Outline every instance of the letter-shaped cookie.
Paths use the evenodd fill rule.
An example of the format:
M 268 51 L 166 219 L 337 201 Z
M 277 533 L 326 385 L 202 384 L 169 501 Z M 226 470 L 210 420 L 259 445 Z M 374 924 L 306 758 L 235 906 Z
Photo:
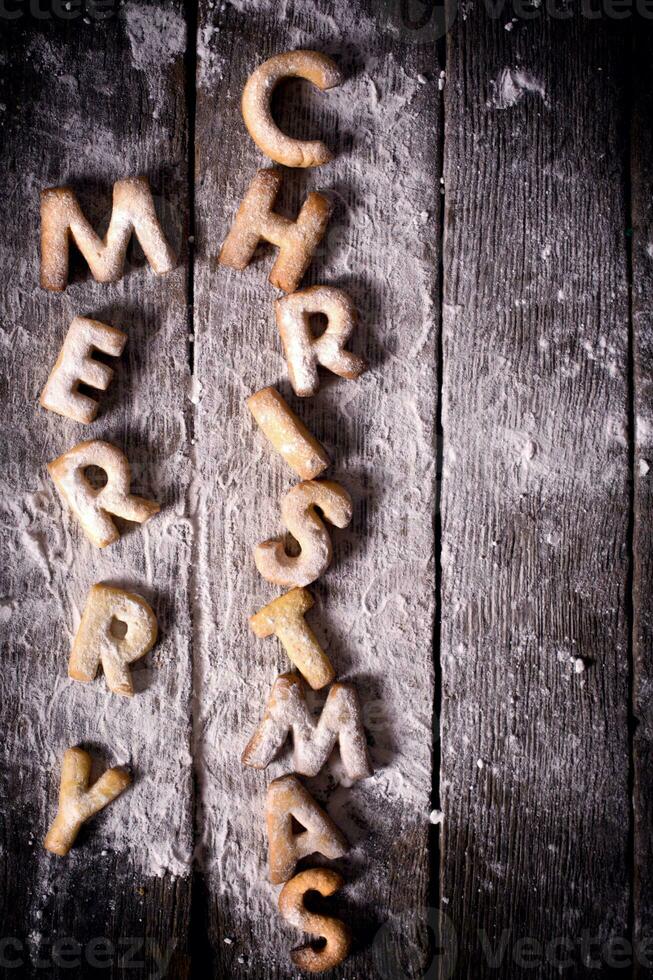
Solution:
M 284 647 L 290 659 L 313 689 L 320 689 L 333 680 L 335 673 L 330 661 L 322 649 L 314 633 L 304 618 L 305 614 L 315 603 L 311 594 L 305 588 L 296 588 L 271 602 L 250 618 L 251 628 L 258 637 L 263 638 L 276 635 Z
M 329 816 L 317 803 L 308 791 L 294 775 L 286 775 L 271 782 L 268 787 L 266 802 L 266 817 L 268 836 L 269 874 L 271 883 L 278 884 L 291 878 L 298 860 L 314 853 L 319 853 L 330 859 L 336 859 L 344 855 L 348 849 L 347 841 Z M 305 829 L 300 833 L 293 832 L 293 818 Z
M 69 243 L 72 238 L 88 264 L 94 278 L 101 283 L 117 281 L 122 276 L 125 257 L 130 237 L 135 234 L 150 265 L 158 275 L 175 268 L 176 260 L 159 224 L 147 177 L 140 176 L 117 181 L 113 186 L 113 207 L 109 227 L 104 239 L 100 239 L 87 220 L 72 189 L 65 186 L 45 189 L 41 193 L 41 287 L 61 292 L 68 282 L 69 258 Z
M 118 768 L 108 769 L 90 788 L 91 756 L 78 746 L 65 751 L 62 764 L 58 813 L 44 841 L 44 848 L 57 855 L 66 855 L 72 846 L 82 825 L 121 794 L 131 784 L 131 776 L 125 771 Z
M 352 501 L 345 489 L 333 481 L 305 481 L 298 484 L 287 493 L 282 503 L 281 511 L 283 523 L 300 545 L 301 553 L 297 556 L 287 555 L 283 540 L 271 539 L 256 546 L 254 553 L 255 563 L 261 575 L 270 582 L 287 587 L 309 585 L 325 572 L 331 562 L 332 548 L 329 532 L 316 512 L 318 507 L 328 522 L 339 528 L 344 528 L 350 523 L 352 516 Z
M 308 195 L 295 221 L 279 215 L 273 209 L 283 178 L 281 172 L 271 169 L 258 171 L 248 189 L 221 250 L 218 260 L 220 264 L 242 271 L 250 262 L 260 241 L 264 240 L 278 247 L 280 251 L 269 275 L 270 283 L 286 292 L 293 292 L 298 286 L 326 229 L 331 211 L 331 205 L 327 197 L 314 191 Z
M 256 421 L 269 441 L 301 479 L 308 480 L 315 478 L 328 467 L 330 460 L 325 450 L 300 419 L 290 408 L 280 394 L 271 386 L 257 392 L 247 399 L 247 404 Z
M 93 681 L 101 662 L 108 687 L 116 694 L 130 696 L 134 694 L 129 664 L 139 659 L 152 649 L 157 637 L 157 620 L 149 604 L 140 595 L 97 583 L 90 590 L 71 652 L 68 671 L 70 678 L 84 682 Z M 128 630 L 123 637 L 115 633 L 115 621 L 125 623 Z
M 47 465 L 48 470 L 59 492 L 80 522 L 88 538 L 101 549 L 120 539 L 120 534 L 109 514 L 142 524 L 161 509 L 158 503 L 130 494 L 131 473 L 128 459 L 118 448 L 103 440 L 83 441 Z M 107 484 L 97 491 L 85 476 L 85 469 L 94 465 L 104 470 L 107 476 Z
M 275 55 L 259 66 L 249 78 L 244 89 L 242 99 L 242 114 L 249 134 L 260 149 L 275 162 L 291 167 L 315 167 L 333 160 L 333 154 L 322 141 L 304 141 L 287 136 L 278 128 L 272 116 L 270 102 L 275 87 L 283 78 L 296 77 L 306 79 L 323 91 L 339 85 L 344 78 L 333 60 L 323 54 L 309 50 L 298 50 Z
M 93 398 L 76 390 L 80 382 L 103 391 L 107 389 L 114 373 L 111 367 L 93 358 L 93 353 L 97 350 L 114 357 L 121 356 L 128 336 L 118 329 L 95 320 L 76 316 L 71 323 L 59 355 L 40 397 L 40 406 L 81 423 L 89 423 L 94 420 L 100 404 Z
M 242 763 L 253 768 L 265 769 L 281 750 L 289 734 L 293 735 L 293 767 L 296 772 L 309 777 L 316 776 L 328 759 L 337 742 L 344 771 L 351 781 L 366 778 L 372 774 L 358 695 L 352 684 L 337 683 L 332 686 L 318 721 L 314 720 L 307 705 L 305 684 L 297 674 L 285 674 L 278 677 L 273 686 L 262 721 L 243 752 Z
M 277 300 L 275 305 L 277 324 L 285 351 L 290 381 L 296 394 L 301 397 L 313 396 L 319 389 L 318 363 L 340 377 L 351 380 L 356 379 L 366 368 L 364 359 L 345 350 L 345 346 L 356 324 L 357 314 L 350 298 L 343 290 L 318 284 Z M 325 331 L 316 339 L 311 331 L 310 316 L 324 313 L 328 321 Z
M 350 929 L 339 919 L 309 912 L 305 906 L 304 899 L 307 892 L 317 892 L 324 897 L 331 896 L 343 886 L 344 881 L 341 875 L 334 871 L 326 868 L 317 868 L 303 871 L 285 884 L 279 895 L 279 910 L 282 917 L 292 926 L 317 938 L 324 938 L 327 943 L 317 950 L 310 944 L 291 951 L 291 959 L 298 969 L 310 973 L 318 973 L 333 969 L 345 960 L 350 951 L 352 939 Z

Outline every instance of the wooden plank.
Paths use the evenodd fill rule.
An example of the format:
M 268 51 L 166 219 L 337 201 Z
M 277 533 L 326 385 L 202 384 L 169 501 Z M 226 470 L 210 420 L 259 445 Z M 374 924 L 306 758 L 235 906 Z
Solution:
M 336 460 L 331 472 L 354 496 L 355 517 L 349 530 L 334 534 L 335 564 L 313 588 L 319 602 L 310 620 L 329 651 L 339 676 L 353 679 L 361 692 L 377 775 L 350 788 L 338 784 L 332 772 L 309 782 L 354 845 L 340 866 L 349 884 L 333 908 L 344 909 L 358 939 L 355 954 L 338 972 L 339 977 L 421 975 L 428 961 L 427 904 L 433 689 L 432 631 L 435 602 L 434 538 L 437 298 L 439 255 L 439 115 L 438 66 L 433 43 L 411 45 L 389 33 L 371 3 L 241 1 L 224 6 L 200 3 L 197 112 L 197 257 L 195 281 L 197 418 L 196 441 L 198 531 L 196 653 L 198 701 L 195 753 L 199 768 L 200 826 L 208 895 L 208 934 L 217 975 L 275 978 L 296 975 L 287 953 L 302 937 L 281 923 L 276 910 L 277 892 L 266 880 L 266 842 L 262 811 L 265 787 L 288 763 L 275 764 L 263 774 L 241 768 L 239 755 L 260 716 L 275 676 L 290 666 L 275 640 L 256 641 L 246 619 L 279 592 L 259 578 L 251 555 L 253 545 L 279 531 L 279 501 L 295 481 L 282 460 L 270 451 L 245 408 L 245 397 L 265 385 L 276 384 Z M 357 383 L 327 380 L 313 399 L 292 399 L 273 315 L 274 290 L 267 283 L 270 253 L 241 274 L 217 267 L 215 257 L 256 168 L 267 164 L 245 131 L 238 106 L 250 72 L 271 54 L 303 46 L 335 56 L 349 80 L 323 97 L 293 82 L 277 98 L 278 119 L 294 133 L 320 133 L 337 152 L 334 163 L 315 171 L 287 171 L 280 207 L 293 216 L 309 189 L 331 191 L 337 209 L 306 280 L 346 287 L 361 310 L 361 323 L 352 348 L 367 357 L 372 369 Z
M 653 929 L 653 829 L 651 821 L 653 806 L 653 615 L 651 608 L 653 585 L 653 318 L 653 276 L 651 266 L 653 258 L 653 138 L 650 121 L 653 110 L 653 90 L 648 71 L 653 55 L 653 31 L 638 29 L 635 33 L 632 67 L 633 91 L 632 154 L 633 291 L 632 295 L 634 375 L 634 471 L 633 606 L 634 618 L 633 641 L 633 706 L 636 725 L 634 732 L 634 889 L 635 941 L 640 944 L 640 975 L 646 976 L 645 965 Z
M 128 3 L 118 16 L 103 20 L 21 18 L 3 22 L 3 161 L 2 324 L 3 482 L 0 501 L 7 552 L 0 571 L 3 632 L 0 849 L 3 865 L 1 937 L 15 937 L 21 945 L 7 950 L 7 958 L 22 957 L 21 975 L 70 975 L 71 956 L 80 976 L 93 971 L 93 958 L 114 976 L 140 961 L 140 975 L 159 975 L 165 961 L 170 977 L 187 974 L 192 835 L 190 737 L 191 670 L 188 577 L 192 529 L 185 510 L 188 481 L 188 379 L 185 247 L 187 208 L 186 116 L 183 59 L 186 32 L 181 3 L 152 6 Z M 64 294 L 49 294 L 38 287 L 40 188 L 70 182 L 91 219 L 99 224 L 108 217 L 113 181 L 134 174 L 148 174 L 166 232 L 183 256 L 176 272 L 157 278 L 134 248 L 123 280 L 110 286 L 93 283 L 81 259 Z M 163 513 L 144 528 L 134 528 L 106 552 L 94 548 L 62 505 L 45 470 L 46 462 L 88 437 L 108 438 L 124 449 L 134 468 L 136 488 L 163 503 Z M 138 589 L 154 604 L 162 635 L 154 651 L 133 670 L 138 694 L 130 701 L 109 694 L 102 678 L 87 687 L 66 679 L 69 645 L 91 583 L 106 580 Z M 110 390 L 102 396 L 99 419 L 86 428 L 40 409 L 37 398 L 74 314 L 94 316 L 126 330 L 129 341 Z M 133 788 L 89 825 L 66 860 L 51 857 L 40 846 L 56 808 L 60 760 L 66 746 L 88 742 L 105 762 L 130 763 L 135 777 Z M 61 964 L 54 944 L 71 936 L 82 946 Z M 88 945 L 106 939 L 109 947 Z
M 530 955 L 541 976 L 557 976 L 560 961 L 571 960 L 573 976 L 594 975 L 580 941 L 584 932 L 604 942 L 627 935 L 629 910 L 629 675 L 626 583 L 628 570 L 627 295 L 624 193 L 624 42 L 604 22 L 543 16 L 507 31 L 477 4 L 458 20 L 448 39 L 446 103 L 443 409 L 444 438 L 442 644 L 443 693 L 441 785 L 445 811 L 440 882 L 459 941 L 458 975 L 522 977 Z M 519 943 L 531 937 L 539 944 L 533 953 Z M 546 946 L 560 936 L 564 946 Z

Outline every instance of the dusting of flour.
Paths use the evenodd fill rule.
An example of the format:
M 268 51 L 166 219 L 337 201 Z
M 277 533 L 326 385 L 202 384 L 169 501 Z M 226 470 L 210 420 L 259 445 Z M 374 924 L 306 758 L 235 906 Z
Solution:
M 127 3 L 122 10 L 132 55 L 132 65 L 142 71 L 152 70 L 159 71 L 173 62 L 178 55 L 183 54 L 186 44 L 186 24 L 183 16 L 172 10 L 167 10 L 163 7 L 134 3 Z
M 492 96 L 489 104 L 500 109 L 506 109 L 518 104 L 529 94 L 539 96 L 546 106 L 548 104 L 545 89 L 542 83 L 531 74 L 525 70 L 506 67 L 502 69 L 497 79 L 491 81 Z
M 255 934 L 254 968 L 286 963 L 283 925 L 275 914 L 278 891 L 267 882 L 264 804 L 266 784 L 292 767 L 284 755 L 261 774 L 240 765 L 240 754 L 260 719 L 275 677 L 290 666 L 277 639 L 258 640 L 249 629 L 248 618 L 279 593 L 256 573 L 251 554 L 255 544 L 282 532 L 279 504 L 295 480 L 283 461 L 261 439 L 244 404 L 248 394 L 275 384 L 335 461 L 325 477 L 341 482 L 354 499 L 354 518 L 346 530 L 333 530 L 334 563 L 310 588 L 317 602 L 307 617 L 341 678 L 357 685 L 376 774 L 350 785 L 336 756 L 308 786 L 348 838 L 352 849 L 339 863 L 358 917 L 378 916 L 392 934 L 405 910 L 392 908 L 391 896 L 417 893 L 405 852 L 415 853 L 428 834 L 432 775 L 435 455 L 437 296 L 435 245 L 439 235 L 440 190 L 435 140 L 439 76 L 417 57 L 400 62 L 388 51 L 375 20 L 340 4 L 335 19 L 321 2 L 303 2 L 300 28 L 291 3 L 236 1 L 202 28 L 197 78 L 214 81 L 220 77 L 217 50 L 238 45 L 226 81 L 208 85 L 198 104 L 198 126 L 206 170 L 198 191 L 198 217 L 213 246 L 221 243 L 255 168 L 270 165 L 247 136 L 239 111 L 240 92 L 250 72 L 271 51 L 254 39 L 242 42 L 251 17 L 265 36 L 265 23 L 275 24 L 275 50 L 317 48 L 333 56 L 345 73 L 345 82 L 327 93 L 310 92 L 312 111 L 297 107 L 308 87 L 289 85 L 278 108 L 280 124 L 291 103 L 308 136 L 323 139 L 337 153 L 332 163 L 316 170 L 288 172 L 283 207 L 294 215 L 311 189 L 330 193 L 336 207 L 305 281 L 345 288 L 361 314 L 350 348 L 367 359 L 371 369 L 355 382 L 326 377 L 315 397 L 293 399 L 274 316 L 275 293 L 267 281 L 270 255 L 243 272 L 215 269 L 210 248 L 196 265 L 196 364 L 204 392 L 195 416 L 196 448 L 193 513 L 199 514 L 196 584 L 194 755 L 198 778 L 197 855 L 219 907 L 226 938 Z M 324 702 L 325 691 L 312 698 L 316 711 Z
M 267 963 L 282 949 L 275 891 L 266 881 L 263 804 L 266 782 L 289 768 L 283 757 L 261 775 L 242 768 L 239 755 L 260 717 L 274 677 L 289 666 L 276 640 L 255 640 L 247 618 L 276 594 L 256 573 L 250 549 L 279 530 L 279 502 L 294 480 L 281 461 L 256 439 L 243 399 L 266 384 L 277 384 L 290 400 L 284 361 L 274 325 L 272 292 L 260 262 L 243 274 L 216 269 L 213 258 L 251 175 L 264 161 L 244 131 L 237 103 L 247 75 L 261 58 L 257 39 L 227 88 L 217 42 L 227 14 L 218 5 L 198 36 L 198 83 L 211 124 L 225 116 L 228 138 L 240 140 L 232 173 L 217 172 L 227 149 L 198 184 L 198 219 L 209 226 L 196 281 L 196 377 L 187 378 L 185 334 L 177 303 L 183 287 L 183 269 L 162 278 L 129 325 L 111 316 L 134 308 L 132 286 L 153 274 L 145 267 L 110 288 L 85 279 L 42 308 L 37 325 L 24 316 L 25 296 L 17 286 L 12 318 L 1 335 L 17 392 L 7 430 L 39 434 L 15 462 L 2 490 L 5 523 L 10 528 L 6 594 L 0 596 L 0 620 L 17 638 L 15 671 L 0 674 L 1 695 L 18 703 L 22 723 L 6 740 L 9 757 L 30 759 L 41 785 L 34 830 L 44 831 L 55 806 L 59 760 L 68 743 L 89 742 L 105 764 L 129 764 L 136 774 L 133 788 L 103 813 L 74 861 L 108 850 L 146 874 L 189 874 L 194 840 L 188 819 L 194 774 L 200 790 L 195 852 L 224 910 L 225 940 L 255 926 Z M 396 61 L 379 35 L 377 22 L 342 5 L 336 19 L 316 0 L 302 4 L 314 31 L 299 28 L 288 3 L 237 0 L 228 15 L 285 23 L 283 48 L 318 47 L 336 57 L 348 79 L 324 96 L 323 137 L 338 153 L 332 166 L 288 179 L 289 210 L 296 210 L 309 190 L 324 188 L 337 206 L 308 278 L 346 288 L 362 315 L 351 348 L 367 358 L 371 370 L 357 382 L 325 382 L 316 397 L 294 405 L 337 462 L 329 476 L 341 482 L 354 498 L 354 517 L 348 529 L 334 532 L 335 564 L 313 588 L 318 603 L 309 618 L 341 677 L 354 682 L 360 694 L 376 775 L 350 786 L 336 758 L 310 786 L 351 842 L 343 865 L 352 902 L 362 910 L 384 910 L 390 922 L 405 911 L 388 909 L 388 894 L 414 893 L 405 855 L 428 832 L 431 809 L 434 571 L 436 261 L 440 190 L 436 168 L 437 73 Z M 65 421 L 37 414 L 36 398 L 73 314 L 95 311 L 129 334 L 125 360 L 92 433 L 123 444 L 134 466 L 137 490 L 164 503 L 162 514 L 101 554 L 84 540 L 43 472 L 43 464 L 87 435 Z M 161 641 L 134 673 L 138 695 L 130 701 L 108 694 L 102 677 L 87 687 L 66 679 L 65 662 L 89 586 L 95 581 L 110 581 L 144 593 L 159 615 Z M 148 148 L 122 144 L 107 122 L 79 111 L 79 93 L 61 47 L 34 42 L 34 69 L 48 79 L 47 101 L 35 105 L 35 126 L 47 113 L 58 112 L 60 131 L 48 139 L 48 174 L 35 158 L 24 180 L 30 228 L 38 228 L 38 188 L 78 177 L 56 167 L 59 152 L 85 145 L 85 173 L 103 184 L 151 166 Z M 160 69 L 181 58 L 186 44 L 184 19 L 163 7 L 128 2 L 120 15 L 134 69 L 143 73 L 155 120 L 167 84 Z M 14 282 L 37 281 L 37 253 L 15 242 Z M 193 605 L 194 689 L 192 757 L 189 669 Z M 39 371 L 25 352 L 38 336 Z M 184 586 L 188 568 L 195 574 L 190 602 Z M 191 458 L 188 426 L 191 415 L 196 435 Z M 97 81 L 112 91 L 101 65 Z M 40 855 L 46 877 L 49 857 Z M 243 348 L 243 322 L 250 342 Z
M 0 696 L 11 713 L 2 739 L 1 792 L 9 779 L 12 825 L 35 843 L 25 879 L 34 885 L 30 913 L 36 923 L 58 886 L 88 872 L 88 866 L 116 866 L 123 875 L 132 869 L 137 877 L 189 874 L 194 837 L 190 816 L 193 782 L 190 748 L 190 613 L 184 577 L 191 562 L 191 531 L 183 490 L 189 479 L 187 449 L 187 368 L 183 267 L 157 278 L 147 265 L 130 265 L 120 282 L 104 286 L 83 275 L 57 296 L 39 289 L 39 191 L 44 187 L 70 183 L 86 190 L 83 205 L 94 224 L 107 219 L 114 180 L 148 172 L 154 135 L 161 161 L 171 170 L 186 158 L 176 135 L 157 134 L 155 121 L 144 113 L 140 137 L 124 138 L 125 127 L 115 124 L 116 95 L 125 79 L 92 45 L 76 48 L 74 66 L 63 35 L 44 31 L 29 40 L 30 71 L 38 78 L 28 120 L 9 111 L 3 135 L 23 147 L 21 179 L 13 184 L 8 206 L 25 214 L 22 228 L 7 220 L 2 247 L 4 267 L 13 269 L 5 284 L 0 340 L 4 376 L 11 379 L 0 438 L 0 508 L 4 544 L 0 606 L 3 646 Z M 46 463 L 87 438 L 105 438 L 124 449 L 132 466 L 134 490 L 164 505 L 161 514 L 143 527 L 131 527 L 119 542 L 102 552 L 90 544 L 59 498 L 45 469 Z M 86 686 L 67 678 L 68 655 L 90 585 L 105 581 L 143 594 L 156 611 L 160 636 L 154 650 L 132 668 L 136 694 L 132 700 L 111 695 L 102 676 Z M 41 409 L 37 400 L 74 315 L 91 315 L 124 331 L 129 338 L 108 391 L 100 393 L 100 416 L 85 427 Z M 75 743 L 88 746 L 98 767 L 127 764 L 133 773 L 133 786 L 95 819 L 63 865 L 40 847 L 56 808 L 60 766 L 64 750 Z M 126 31 L 125 49 L 138 71 L 148 71 L 147 93 L 163 99 L 166 82 L 161 68 L 183 53 L 185 34 L 180 16 L 129 3 L 111 29 Z M 155 199 L 165 225 L 178 235 L 159 198 Z M 79 82 L 92 73 L 95 84 L 90 91 Z

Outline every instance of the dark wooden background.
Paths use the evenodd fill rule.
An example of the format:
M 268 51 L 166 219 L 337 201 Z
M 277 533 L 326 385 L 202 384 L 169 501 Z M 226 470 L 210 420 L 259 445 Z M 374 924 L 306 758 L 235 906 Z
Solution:
M 158 8 L 186 21 L 188 42 L 153 72 L 133 64 L 122 5 L 105 4 L 107 15 L 63 18 L 44 0 L 40 5 L 6 4 L 0 13 L 2 376 L 3 536 L 16 552 L 17 500 L 43 486 L 42 463 L 69 447 L 57 421 L 35 411 L 40 365 L 53 363 L 66 317 L 81 300 L 79 283 L 61 300 L 37 289 L 39 187 L 71 181 L 87 203 L 122 175 L 148 173 L 182 261 L 173 276 L 131 275 L 110 288 L 83 281 L 85 312 L 129 327 L 128 375 L 102 403 L 127 453 L 149 457 L 140 488 L 186 504 L 193 520 L 180 524 L 178 547 L 156 566 L 157 612 L 164 628 L 162 691 L 180 690 L 187 709 L 174 742 L 209 760 L 243 847 L 264 847 L 248 793 L 264 786 L 219 755 L 220 719 L 232 730 L 251 715 L 232 680 L 249 651 L 258 691 L 271 676 L 271 651 L 220 645 L 224 584 L 255 591 L 255 578 L 239 570 L 271 511 L 245 529 L 197 490 L 198 483 L 253 507 L 258 485 L 231 486 L 243 448 L 234 421 L 245 386 L 270 383 L 261 347 L 262 305 L 272 303 L 263 275 L 220 277 L 214 259 L 235 206 L 260 159 L 238 119 L 244 79 L 264 56 L 302 44 L 332 54 L 354 78 L 365 66 L 391 95 L 419 76 L 421 89 L 403 120 L 378 113 L 378 145 L 388 154 L 385 170 L 368 147 L 374 186 L 372 232 L 346 222 L 366 191 L 352 155 L 356 133 L 339 132 L 336 112 L 295 88 L 278 112 L 294 130 L 335 132 L 339 156 L 316 184 L 336 188 L 343 208 L 339 226 L 356 246 L 350 287 L 370 330 L 360 345 L 381 379 L 376 393 L 363 387 L 348 429 L 338 422 L 335 391 L 307 410 L 309 423 L 330 445 L 356 453 L 374 416 L 392 425 L 391 393 L 420 382 L 424 433 L 402 491 L 417 520 L 404 530 L 406 554 L 429 553 L 415 590 L 409 645 L 379 646 L 378 678 L 362 679 L 364 690 L 391 699 L 406 676 L 415 687 L 415 712 L 433 718 L 432 744 L 406 742 L 429 759 L 421 823 L 370 785 L 354 799 L 371 831 L 347 910 L 358 936 L 354 955 L 337 976 L 379 978 L 653 976 L 653 618 L 651 613 L 653 477 L 653 20 L 612 5 L 449 5 L 447 12 L 396 0 L 357 0 L 345 6 L 356 27 L 342 40 L 343 0 L 160 3 Z M 102 840 L 91 832 L 65 862 L 45 863 L 39 846 L 55 805 L 51 771 L 25 751 L 25 732 L 38 725 L 48 681 L 58 677 L 69 624 L 43 621 L 32 611 L 49 591 L 62 597 L 108 571 L 88 550 L 89 567 L 54 569 L 49 580 L 7 561 L 0 572 L 0 600 L 12 613 L 1 621 L 0 938 L 21 942 L 23 965 L 12 965 L 17 947 L 0 942 L 0 970 L 6 976 L 94 975 L 292 977 L 286 954 L 294 938 L 254 888 L 236 903 L 229 882 L 204 867 L 205 850 L 215 848 L 215 816 L 205 808 L 198 766 L 183 778 L 175 833 L 198 848 L 197 868 L 186 876 L 145 877 L 131 855 L 101 856 Z M 393 267 L 379 228 L 395 214 L 393 160 L 410 147 L 412 199 L 401 207 L 429 217 L 409 261 L 419 267 L 432 301 L 428 334 L 411 364 L 420 301 Z M 348 567 L 336 568 L 327 596 L 336 604 L 369 575 L 370 553 L 346 539 Z M 114 944 L 105 966 L 67 966 L 53 943 L 104 937 Z M 133 534 L 108 559 L 115 579 L 136 584 L 149 574 Z M 389 448 L 353 479 L 363 500 L 395 465 Z M 256 473 L 271 501 L 277 500 L 287 478 L 262 455 Z M 393 532 L 362 512 L 352 533 L 383 547 Z M 145 417 L 129 416 L 129 376 L 152 407 Z M 176 459 L 174 486 L 156 484 L 157 460 Z M 27 516 L 36 537 L 65 515 Z M 33 57 L 35 41 L 58 50 L 57 64 Z M 57 739 L 78 737 L 71 714 L 58 721 Z M 186 396 L 192 375 L 203 386 L 199 408 Z M 164 390 L 172 428 L 153 410 Z M 108 148 L 93 140 L 98 122 L 114 139 Z M 287 200 L 294 207 L 308 186 L 300 181 Z M 428 823 L 430 807 L 444 812 L 441 826 Z M 217 698 L 227 699 L 222 716 L 211 712 Z M 238 846 L 226 866 L 237 876 Z M 247 624 L 232 627 L 244 646 Z M 330 267 L 321 255 L 312 278 Z

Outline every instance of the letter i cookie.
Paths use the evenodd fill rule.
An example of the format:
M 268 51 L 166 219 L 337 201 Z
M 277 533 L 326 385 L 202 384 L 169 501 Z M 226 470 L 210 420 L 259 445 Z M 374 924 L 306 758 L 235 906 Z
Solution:
M 269 441 L 302 480 L 311 480 L 321 474 L 330 464 L 329 457 L 323 447 L 311 434 L 299 417 L 292 411 L 283 398 L 273 387 L 267 387 L 257 392 L 247 399 L 247 405 L 259 426 Z

